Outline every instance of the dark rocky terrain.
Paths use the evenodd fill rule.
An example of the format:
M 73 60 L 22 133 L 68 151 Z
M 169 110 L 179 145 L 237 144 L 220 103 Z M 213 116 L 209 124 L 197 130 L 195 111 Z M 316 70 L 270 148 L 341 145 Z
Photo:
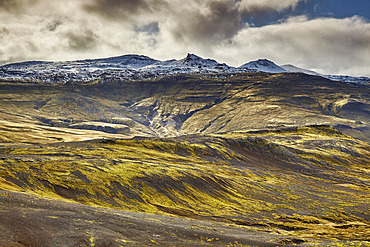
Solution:
M 244 228 L 237 228 L 225 223 L 220 223 L 209 221 L 170 217 L 151 214 L 146 214 L 92 207 L 74 203 L 69 203 L 38 198 L 23 194 L 1 191 L 0 199 L 2 212 L 0 220 L 1 227 L 0 240 L 0 246 L 215 246 L 235 245 L 272 246 L 280 245 L 279 241 L 288 241 L 288 239 L 282 238 L 277 234 L 270 234 L 266 232 L 258 232 Z
M 315 246 L 369 246 L 369 207 L 370 121 L 369 88 L 363 85 L 333 81 L 320 77 L 297 73 L 274 74 L 264 73 L 241 73 L 237 74 L 179 74 L 143 80 L 130 81 L 116 78 L 104 83 L 97 81 L 54 84 L 55 83 L 0 81 L 0 230 L 0 245 L 9 246 L 215 246 L 275 246 L 290 245 Z

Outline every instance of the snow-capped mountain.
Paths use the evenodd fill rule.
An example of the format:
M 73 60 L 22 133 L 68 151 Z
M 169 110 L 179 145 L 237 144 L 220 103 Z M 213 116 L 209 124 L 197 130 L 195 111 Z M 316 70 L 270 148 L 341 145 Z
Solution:
M 149 73 L 153 73 L 154 76 L 159 75 L 171 74 L 184 73 L 219 73 L 224 72 L 228 73 L 232 72 L 236 69 L 225 64 L 218 63 L 218 62 L 212 59 L 205 59 L 200 57 L 193 54 L 188 54 L 185 58 L 178 60 L 157 61 L 157 62 L 153 64 L 139 69 L 142 74 Z
M 284 69 L 288 72 L 295 73 L 304 73 L 309 75 L 313 75 L 320 76 L 322 75 L 314 71 L 310 70 L 297 67 L 293 65 L 288 64 L 286 65 L 279 66 Z
M 209 69 L 224 70 L 230 69 L 230 66 L 229 66 L 225 64 L 221 64 L 216 61 L 212 59 L 204 59 L 200 57 L 193 54 L 188 54 L 184 59 L 178 60 L 173 62 L 172 65 L 182 67 L 192 67 L 196 68 L 196 67 L 205 69 Z
M 343 82 L 352 83 L 363 85 L 370 86 L 370 78 L 366 77 L 356 77 L 340 75 L 323 75 L 323 77 L 324 77 L 331 80 L 335 81 L 339 81 Z
M 218 76 L 227 74 L 259 72 L 274 73 L 305 73 L 311 75 L 321 76 L 329 79 L 366 85 L 370 84 L 370 79 L 365 77 L 334 76 L 330 75 L 322 75 L 312 71 L 304 69 L 291 65 L 278 66 L 273 62 L 266 59 L 261 59 L 247 63 L 239 67 L 233 67 L 223 63 L 219 63 L 212 59 L 205 59 L 190 53 L 184 59 L 162 61 L 141 55 L 132 54 L 114 57 L 61 62 L 31 61 L 0 66 L 0 79 L 7 80 L 32 81 L 57 83 L 76 82 L 85 82 L 98 81 L 102 83 L 106 81 L 117 79 L 126 80 L 136 80 L 148 78 L 152 78 L 174 74 L 195 73 L 210 74 Z
M 324 75 L 311 70 L 300 68 L 293 65 L 282 65 L 284 66 L 279 66 L 291 73 L 302 73 L 310 75 L 319 76 L 335 81 L 338 81 L 350 83 L 354 83 L 364 85 L 370 85 L 370 78 L 366 77 L 355 77 L 351 76 L 335 75 Z
M 269 60 L 265 59 L 258 59 L 260 60 L 252 61 L 241 66 L 238 68 L 243 68 L 260 71 L 260 72 L 275 73 L 285 73 L 288 71 L 283 68 L 277 65 L 273 62 Z
M 244 72 L 248 71 L 244 69 L 239 70 L 211 59 L 204 59 L 193 54 L 188 54 L 185 58 L 178 60 L 159 61 L 142 55 L 127 55 L 102 59 L 93 59 L 62 62 L 28 62 L 9 64 L 0 67 L 0 79 L 17 80 L 53 82 L 93 81 L 91 80 L 103 79 L 105 80 L 113 78 L 128 79 L 136 79 L 151 78 L 170 74 L 189 73 L 227 73 Z

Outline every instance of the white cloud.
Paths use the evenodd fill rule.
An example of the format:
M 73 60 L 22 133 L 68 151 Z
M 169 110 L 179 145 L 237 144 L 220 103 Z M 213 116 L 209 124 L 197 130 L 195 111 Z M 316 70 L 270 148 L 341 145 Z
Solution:
M 246 28 L 242 30 L 233 38 L 231 43 L 224 44 L 216 49 L 215 52 L 220 59 L 229 61 L 234 64 L 240 64 L 246 61 L 261 58 L 266 58 L 271 59 L 280 64 L 290 63 L 310 69 L 315 69 L 323 73 L 363 75 L 370 76 L 370 24 L 364 20 L 356 16 L 351 18 L 341 19 L 330 18 L 309 20 L 305 17 L 301 17 L 291 18 L 282 23 L 256 28 Z
M 280 11 L 290 7 L 295 7 L 301 0 L 241 0 L 240 3 L 240 7 L 239 7 L 241 11 L 252 12 L 264 10 L 268 9 L 271 10 Z

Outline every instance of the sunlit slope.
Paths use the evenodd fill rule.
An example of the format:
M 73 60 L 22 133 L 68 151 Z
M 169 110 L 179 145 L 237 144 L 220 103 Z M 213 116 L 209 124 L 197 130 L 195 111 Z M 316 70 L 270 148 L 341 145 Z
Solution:
M 364 240 L 368 234 L 368 218 L 369 184 L 368 165 L 370 161 L 370 148 L 368 144 L 346 136 L 327 126 L 314 126 L 275 132 L 268 131 L 257 133 L 236 132 L 217 135 L 193 135 L 169 139 L 137 138 L 130 140 L 102 141 L 92 141 L 84 143 L 65 143 L 26 147 L 1 147 L 0 174 L 0 189 L 32 193 L 46 197 L 74 201 L 80 203 L 140 212 L 160 213 L 202 219 L 224 221 L 233 224 L 256 227 L 277 228 L 289 235 L 304 237 L 323 237 L 341 239 Z
M 355 128 L 363 130 L 364 135 L 369 135 L 368 129 L 370 112 L 369 101 L 369 89 L 323 79 L 319 77 L 315 77 L 302 74 L 278 74 L 264 77 L 254 81 L 237 86 L 233 84 L 233 88 L 238 88 L 238 90 L 230 90 L 227 98 L 221 102 L 208 109 L 196 113 L 184 122 L 183 129 L 190 133 L 195 129 L 202 132 L 209 133 L 233 131 L 243 129 L 249 130 L 254 129 L 274 128 L 285 126 L 302 126 L 316 124 L 340 125 L 344 131 L 347 126 L 347 130 Z
M 369 141 L 370 118 L 369 99 L 369 87 L 327 80 L 321 77 L 298 74 L 281 74 L 249 73 L 251 74 L 219 75 L 176 75 L 139 81 L 112 80 L 105 83 L 98 81 L 92 83 L 56 84 L 0 82 L 0 113 L 1 141 L 5 143 L 25 143 L 54 142 L 52 134 L 43 136 L 46 132 L 37 131 L 38 128 L 51 127 L 47 130 L 52 132 L 54 128 L 79 130 L 76 134 L 66 135 L 58 134 L 61 129 L 55 129 L 56 140 L 78 140 L 91 139 L 91 134 L 95 133 L 99 137 L 115 135 L 120 138 L 124 136 L 146 136 L 171 137 L 186 134 L 203 133 L 207 134 L 243 130 L 257 130 L 317 124 L 331 125 L 345 133 L 354 137 Z M 22 137 L 29 134 L 21 129 L 28 126 L 33 135 L 28 139 Z M 9 126 L 13 124 L 21 124 L 15 133 Z M 82 136 L 85 130 L 92 131 L 86 133 L 86 139 Z M 9 130 L 14 134 L 9 135 Z

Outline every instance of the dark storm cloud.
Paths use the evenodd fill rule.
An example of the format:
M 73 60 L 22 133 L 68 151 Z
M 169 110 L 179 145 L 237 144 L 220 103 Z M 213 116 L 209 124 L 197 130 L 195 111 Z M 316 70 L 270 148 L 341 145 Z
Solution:
M 1 27 L 0 29 L 0 33 L 4 36 L 9 34 L 10 32 L 10 30 L 9 29 L 5 27 Z
M 59 26 L 63 24 L 63 21 L 60 19 L 52 19 L 54 20 L 50 20 L 52 21 L 48 24 L 47 29 L 52 32 L 53 31 L 55 31 L 58 27 Z
M 176 39 L 176 40 L 181 41 L 199 43 L 205 42 L 209 44 L 225 39 L 229 38 L 236 34 L 241 28 L 241 17 L 234 0 L 228 0 L 224 1 L 205 1 L 202 5 L 196 6 L 192 9 L 180 9 L 181 12 L 176 14 L 172 20 L 174 25 L 171 28 L 172 33 Z
M 22 2 L 23 1 L 13 0 L 0 0 L 0 9 L 3 10 L 9 11 L 15 9 L 19 8 L 21 6 Z
M 241 20 L 237 2 L 234 0 L 215 0 L 197 1 L 191 0 L 187 2 L 176 0 L 169 1 L 163 0 L 95 0 L 84 5 L 84 9 L 90 13 L 100 14 L 105 18 L 113 18 L 117 20 L 136 20 L 142 18 L 144 19 L 153 17 L 162 19 L 162 24 L 167 25 L 167 21 L 172 22 L 171 32 L 177 41 L 184 41 L 201 42 L 206 41 L 210 42 L 217 41 L 233 36 L 241 27 Z M 156 20 L 150 20 L 152 23 Z
M 83 52 L 88 51 L 93 49 L 98 45 L 99 41 L 99 40 L 98 36 L 91 31 L 89 30 L 81 30 L 83 31 L 73 32 L 71 31 L 65 34 L 65 36 L 68 40 L 68 47 L 75 51 L 79 51 Z
M 86 11 L 95 13 L 100 14 L 108 18 L 116 18 L 120 19 L 124 18 L 129 19 L 135 15 L 139 13 L 155 11 L 156 9 L 163 8 L 163 5 L 166 5 L 166 1 L 162 0 L 92 0 L 84 5 L 83 7 Z
M 208 43 L 216 43 L 222 40 L 232 38 L 243 26 L 242 19 L 248 16 L 256 16 L 263 12 L 283 9 L 295 5 L 299 0 L 234 0 L 206 0 L 202 1 L 194 0 L 189 0 L 185 2 L 181 0 L 92 0 L 83 5 L 84 10 L 89 13 L 101 15 L 103 18 L 114 19 L 118 21 L 125 21 L 130 20 L 135 22 L 137 21 L 146 20 L 151 23 L 157 22 L 160 25 L 168 27 L 174 39 L 179 42 L 193 42 L 197 44 Z
M 39 2 L 41 0 L 0 0 L 0 11 L 14 12 L 23 13 L 27 8 L 28 7 Z

